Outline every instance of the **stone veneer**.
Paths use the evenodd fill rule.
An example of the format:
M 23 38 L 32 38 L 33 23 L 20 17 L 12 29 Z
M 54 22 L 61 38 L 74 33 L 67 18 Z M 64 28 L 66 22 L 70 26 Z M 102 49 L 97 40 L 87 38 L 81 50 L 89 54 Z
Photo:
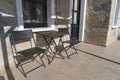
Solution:
M 99 45 L 106 46 L 107 34 L 108 29 L 109 25 L 109 21 L 111 6 L 111 0 L 88 0 L 87 3 L 86 16 L 85 29 L 85 33 L 84 42 L 95 44 Z

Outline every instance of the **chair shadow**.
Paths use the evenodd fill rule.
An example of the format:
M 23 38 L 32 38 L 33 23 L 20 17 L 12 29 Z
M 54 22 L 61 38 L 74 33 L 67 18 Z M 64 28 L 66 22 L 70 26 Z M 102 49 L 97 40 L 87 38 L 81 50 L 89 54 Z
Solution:
M 71 47 L 73 46 L 68 46 L 64 47 L 64 48 L 60 50 L 60 53 L 58 50 L 58 54 L 56 53 L 53 54 L 53 57 L 49 56 L 51 58 L 52 58 L 50 62 L 51 64 L 52 62 L 54 59 L 54 58 L 61 59 L 65 59 L 65 58 L 62 54 L 64 53 L 62 53 L 64 50 L 65 53 L 64 54 L 67 54 L 66 58 L 71 59 L 70 58 L 71 56 L 77 53 L 78 55 L 78 52 L 76 52 L 77 50 L 73 48 Z M 73 52 L 73 53 L 68 55 L 68 51 L 70 49 L 76 50 Z M 74 45 L 78 44 L 80 42 L 77 41 Z M 60 57 L 55 56 L 58 55 Z M 57 50 L 56 47 L 55 49 Z M 67 53 L 66 53 L 66 52 L 67 52 Z
M 79 49 L 77 49 L 78 51 L 83 52 L 83 54 L 91 55 L 91 56 L 101 59 L 108 61 L 115 64 L 120 65 L 120 62 L 115 61 L 107 58 L 96 55 L 92 53 L 87 52 Z
M 115 64 L 120 65 L 120 62 L 115 61 L 107 58 L 96 55 L 92 53 L 87 52 L 76 48 L 76 50 L 84 53 L 85 54 L 91 55 L 91 56 L 105 60 L 111 62 Z M 80 43 L 78 40 L 74 45 L 76 45 Z M 75 54 L 75 53 L 71 54 L 68 56 L 71 56 Z M 120 38 L 119 39 L 120 41 Z
M 45 66 L 43 65 L 39 62 L 40 61 L 34 60 L 36 63 L 41 64 L 25 72 L 26 75 L 23 74 L 25 73 L 18 67 L 17 68 L 23 75 L 23 76 L 27 78 L 26 76 L 27 74 L 39 68 Z M 26 60 L 25 61 L 22 65 L 27 65 L 29 63 L 34 62 L 32 60 L 33 58 L 32 57 Z
M 74 53 L 67 55 L 70 57 L 76 54 L 77 53 L 72 52 Z

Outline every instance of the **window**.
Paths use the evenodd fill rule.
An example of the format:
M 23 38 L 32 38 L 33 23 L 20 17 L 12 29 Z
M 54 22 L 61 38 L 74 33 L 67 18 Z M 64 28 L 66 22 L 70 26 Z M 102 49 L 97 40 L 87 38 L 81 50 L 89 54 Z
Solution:
M 43 27 L 47 27 L 47 1 L 45 0 L 22 0 L 22 4 L 23 18 L 24 28 L 34 28 Z
M 119 14 L 120 6 L 119 8 L 120 4 L 120 0 L 118 0 L 116 6 L 115 16 L 114 21 L 114 26 L 118 27 Z

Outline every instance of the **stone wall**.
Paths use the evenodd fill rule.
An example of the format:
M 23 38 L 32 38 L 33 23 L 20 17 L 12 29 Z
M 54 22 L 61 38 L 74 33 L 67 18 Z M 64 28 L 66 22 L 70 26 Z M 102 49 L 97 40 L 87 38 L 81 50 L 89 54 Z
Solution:
M 87 3 L 86 17 L 85 28 L 85 33 L 84 42 L 95 44 L 105 46 L 106 44 L 107 37 L 107 33 L 109 25 L 110 12 L 111 8 L 111 0 L 88 0 Z

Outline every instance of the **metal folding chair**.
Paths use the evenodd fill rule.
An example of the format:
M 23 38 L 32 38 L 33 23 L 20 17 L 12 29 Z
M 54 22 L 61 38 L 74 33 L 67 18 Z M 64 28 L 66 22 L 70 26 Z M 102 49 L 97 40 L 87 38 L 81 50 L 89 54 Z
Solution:
M 23 64 L 25 64 L 25 62 L 29 61 L 33 61 L 38 57 L 39 57 L 42 63 L 42 66 L 46 67 L 45 66 L 45 65 L 42 59 L 42 58 L 44 55 L 45 53 L 46 57 L 47 55 L 44 49 L 36 47 L 36 43 L 33 35 L 32 30 L 26 30 L 22 31 L 13 31 L 10 37 L 12 50 L 13 52 L 14 50 L 13 54 L 14 60 L 16 67 L 17 68 L 22 72 L 25 77 L 28 77 L 26 76 L 27 72 L 26 73 L 23 67 Z M 19 50 L 18 47 L 19 43 L 20 44 L 24 42 L 28 42 L 30 44 L 24 45 L 27 46 L 27 45 L 30 46 L 26 49 Z M 47 56 L 48 59 L 49 61 L 49 58 Z
M 70 34 L 69 33 L 68 28 L 58 28 L 58 31 L 63 32 L 67 34 L 68 34 L 68 35 L 70 39 L 65 41 L 62 41 L 63 45 L 63 47 L 65 43 L 69 44 L 69 45 L 65 47 L 65 49 L 66 51 L 71 48 L 74 49 L 77 54 L 78 54 L 77 50 L 74 45 L 80 42 L 76 39 L 75 38 L 71 38 Z M 68 58 L 70 58 L 69 56 Z

